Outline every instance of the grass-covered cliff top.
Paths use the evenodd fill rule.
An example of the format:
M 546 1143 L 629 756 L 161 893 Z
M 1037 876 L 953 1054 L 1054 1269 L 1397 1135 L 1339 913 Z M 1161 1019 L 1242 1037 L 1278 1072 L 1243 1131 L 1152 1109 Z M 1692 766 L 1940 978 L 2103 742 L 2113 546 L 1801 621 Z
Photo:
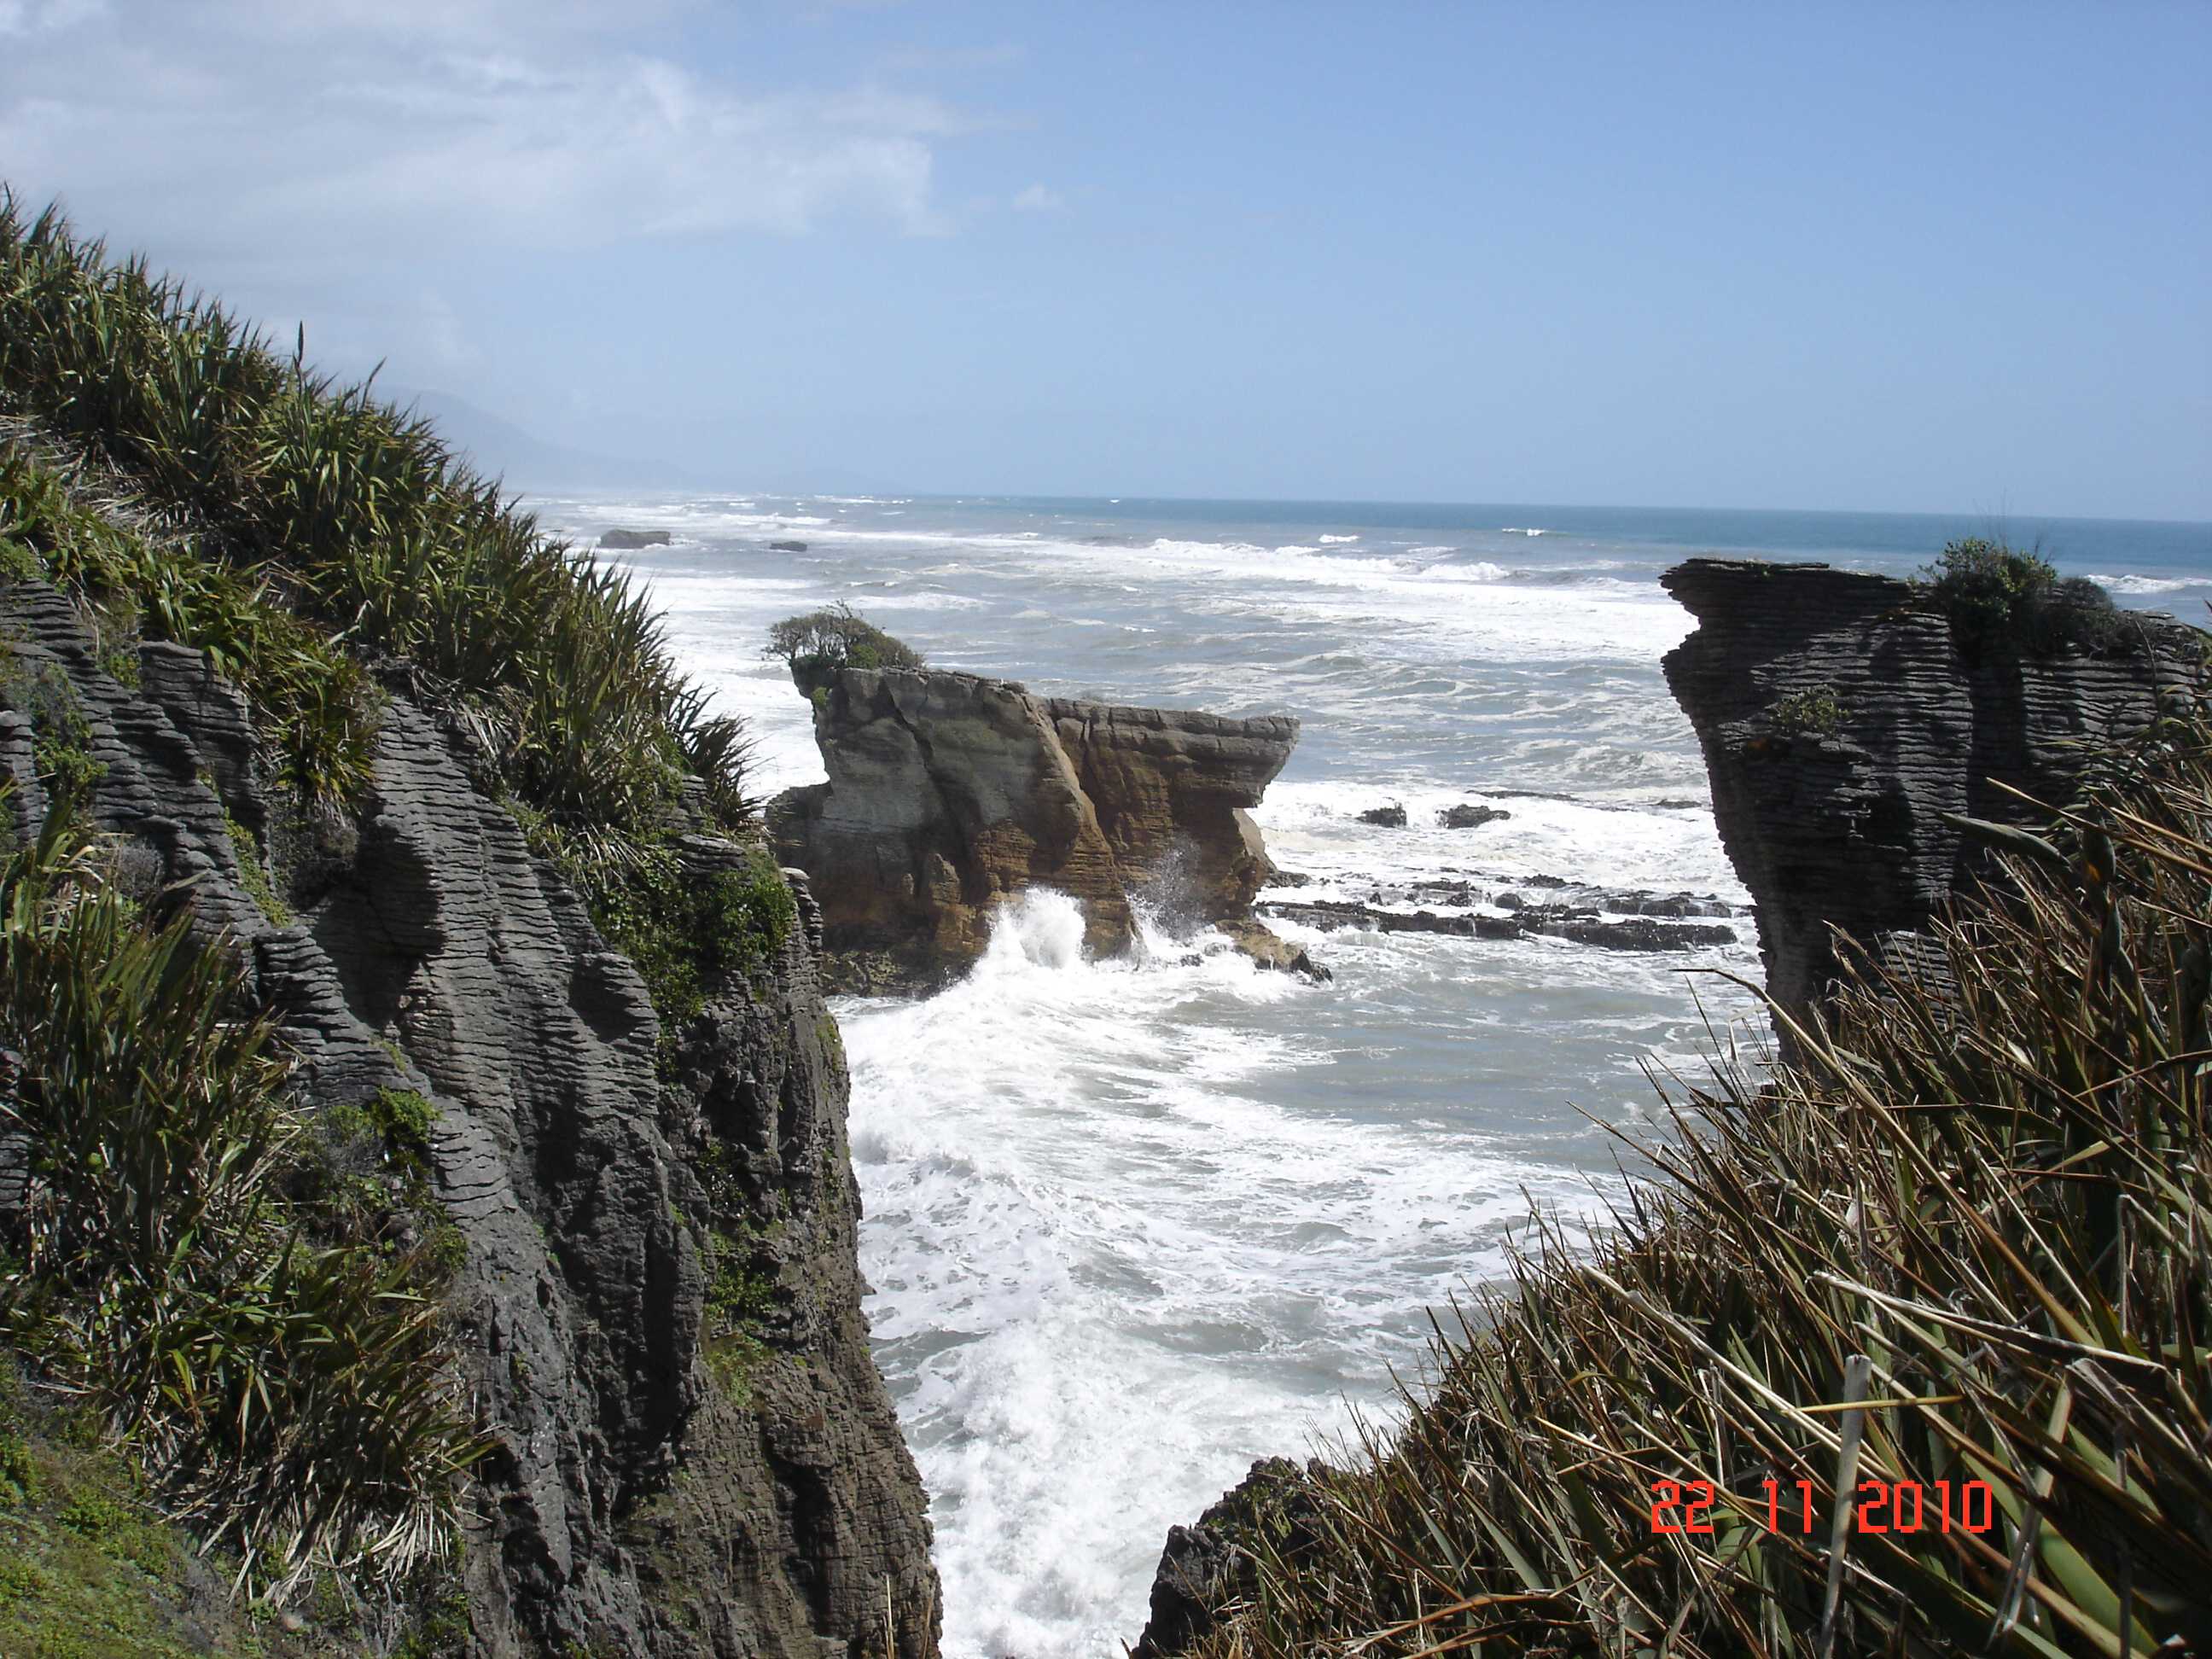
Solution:
M 386 655 L 409 663 L 422 688 L 467 715 L 514 793 L 565 826 L 648 836 L 695 775 L 714 808 L 731 822 L 744 816 L 743 732 L 676 668 L 656 617 L 624 575 L 553 538 L 453 456 L 428 422 L 397 411 L 366 386 L 339 386 L 139 259 L 114 260 L 50 211 L 33 218 L 0 191 L 0 400 L 48 434 L 76 441 L 118 469 L 167 532 L 152 547 L 69 535 L 65 508 L 11 451 L 0 508 L 0 537 L 62 560 L 58 572 L 105 603 L 132 609 L 148 632 L 204 646 L 242 674 L 283 738 L 294 779 L 306 793 L 347 800 L 362 787 L 363 728 L 373 717 L 358 670 L 331 666 Z
M 1541 1236 L 1447 1343 L 1402 1431 L 1372 1433 L 1326 1468 L 1278 1471 L 1232 1503 L 1243 1557 L 1215 1595 L 1218 1623 L 1178 1650 L 1197 1656 L 1676 1655 L 2107 1656 L 2212 1651 L 2212 716 L 2201 693 L 2137 744 L 2102 757 L 2093 787 L 2041 834 L 1993 830 L 2002 878 L 1936 930 L 1946 970 L 1907 983 L 1863 967 L 1844 987 L 1832 1024 L 1800 1032 L 1803 1059 L 1759 1091 L 1727 1085 L 1677 1096 L 1683 1133 L 1650 1149 L 1664 1176 L 1638 1187 L 1594 1251 Z

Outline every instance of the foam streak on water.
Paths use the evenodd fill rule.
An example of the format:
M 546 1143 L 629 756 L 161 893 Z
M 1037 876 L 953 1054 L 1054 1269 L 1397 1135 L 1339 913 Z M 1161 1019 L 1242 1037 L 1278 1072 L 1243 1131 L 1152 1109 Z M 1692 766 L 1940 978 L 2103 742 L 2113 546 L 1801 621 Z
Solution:
M 1113 1655 L 1139 1629 L 1159 1542 L 1265 1454 L 1303 1455 L 1358 1410 L 1389 1411 L 1388 1369 L 1419 1369 L 1429 1305 L 1497 1270 L 1502 1242 L 1534 1203 L 1595 1218 L 1618 1188 L 1612 1127 L 1656 1128 L 1649 1064 L 1696 1074 L 1716 1024 L 1748 1012 L 1741 991 L 1686 969 L 1758 969 L 1750 943 L 1687 955 L 1625 956 L 1540 938 L 1510 942 L 1285 927 L 1337 971 L 1329 988 L 1258 972 L 1213 941 L 1178 939 L 1150 925 L 1137 960 L 1085 963 L 1073 903 L 1036 892 L 999 917 L 986 959 L 968 980 L 923 1002 L 846 1001 L 837 1009 L 853 1069 L 853 1139 L 866 1212 L 860 1240 L 878 1355 L 931 1492 L 954 1659 Z M 777 617 L 844 600 L 945 665 L 1010 675 L 1041 691 L 1243 714 L 1293 712 L 1306 722 L 1300 746 L 1258 814 L 1277 861 L 1310 879 L 1283 896 L 1463 908 L 1547 877 L 1745 899 L 1717 842 L 1700 757 L 1657 665 L 1691 623 L 1656 585 L 1657 572 L 1689 551 L 1775 552 L 1908 573 L 1971 526 L 1853 515 L 1676 514 L 1527 507 L 1450 508 L 736 496 L 546 505 L 546 519 L 588 539 L 610 524 L 670 529 L 678 543 L 627 561 L 653 586 L 685 663 L 754 723 L 766 789 L 821 776 L 807 707 L 758 647 Z M 2065 568 L 2104 572 L 2122 603 L 2201 612 L 2212 591 L 2212 534 L 2201 526 L 2031 526 Z M 1464 800 L 1504 807 L 1508 819 L 1449 831 L 1436 815 Z M 1407 809 L 1402 830 L 1359 823 L 1360 811 L 1394 801 Z
M 1314 994 L 1211 944 L 1196 949 L 1152 933 L 1146 963 L 1083 964 L 1080 916 L 1064 895 L 1034 892 L 1003 916 L 985 961 L 967 981 L 921 1005 L 848 1003 L 839 1009 L 855 1078 L 854 1149 L 867 1208 L 876 1332 L 888 1368 L 910 1380 L 903 1417 L 933 1486 L 957 1648 L 985 1654 L 1109 1653 L 1129 1624 L 1165 1526 L 1192 1514 L 1259 1455 L 1301 1449 L 1313 1430 L 1342 1425 L 1341 1395 L 1373 1398 L 1386 1361 L 1405 1359 L 1409 1316 L 1494 1263 L 1497 1228 L 1525 1209 L 1524 1182 L 1579 1206 L 1590 1201 L 1581 1184 L 1528 1167 L 1511 1147 L 1347 1097 L 1328 1108 L 1338 1042 L 1312 1034 Z

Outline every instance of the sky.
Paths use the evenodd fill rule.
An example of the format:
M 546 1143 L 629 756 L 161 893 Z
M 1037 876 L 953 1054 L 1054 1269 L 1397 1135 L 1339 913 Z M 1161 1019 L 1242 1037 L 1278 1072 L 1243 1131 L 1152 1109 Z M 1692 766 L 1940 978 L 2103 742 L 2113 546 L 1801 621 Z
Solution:
M 2212 520 L 2212 5 L 1595 5 L 1125 0 L 1089 5 L 878 0 L 0 0 L 0 179 L 264 321 L 328 368 L 465 400 L 554 445 L 665 464 L 724 488 L 1832 508 Z

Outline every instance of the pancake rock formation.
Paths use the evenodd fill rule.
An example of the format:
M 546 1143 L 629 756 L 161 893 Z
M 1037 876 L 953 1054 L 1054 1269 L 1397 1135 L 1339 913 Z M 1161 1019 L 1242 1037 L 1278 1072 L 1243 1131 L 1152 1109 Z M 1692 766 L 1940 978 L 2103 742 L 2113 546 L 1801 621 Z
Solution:
M 460 1659 L 592 1653 L 662 1659 L 884 1654 L 889 1628 L 899 1659 L 933 1659 L 940 1618 L 925 1495 L 869 1349 L 855 1249 L 859 1201 L 846 1136 L 847 1071 L 805 928 L 794 927 L 760 975 L 721 994 L 656 1053 L 662 1029 L 637 969 L 599 935 L 573 887 L 530 849 L 514 815 L 488 792 L 468 733 L 417 701 L 403 673 L 388 678 L 368 798 L 358 813 L 307 843 L 282 814 L 243 696 L 194 649 L 149 641 L 125 665 L 103 650 L 68 597 L 40 580 L 0 582 L 0 775 L 13 834 L 31 834 L 48 808 L 36 753 L 38 697 L 66 697 L 100 773 L 88 806 L 117 865 L 150 893 L 189 881 L 198 931 L 233 940 L 294 1064 L 293 1088 L 310 1116 L 403 1089 L 428 1102 L 434 1191 L 466 1251 L 443 1300 L 467 1395 L 489 1438 L 461 1568 L 470 1626 Z M 759 1309 L 735 1385 L 708 1319 L 717 1237 L 745 1239 Z M 702 866 L 745 856 L 736 842 L 697 835 L 684 848 Z M 262 848 L 293 843 L 274 868 Z
M 2034 651 L 2000 630 L 1961 629 L 1927 585 L 1829 567 L 1699 558 L 1672 568 L 1661 581 L 1700 624 L 1663 662 L 1669 685 L 1697 730 L 1711 778 L 1718 833 L 1753 898 L 1770 994 L 1799 1018 L 1820 1003 L 1837 970 L 1831 924 L 1886 959 L 1909 965 L 1916 933 L 1971 879 L 1983 853 L 1945 814 L 2021 823 L 2033 817 L 2007 787 L 2054 803 L 2069 799 L 2080 779 L 2087 741 L 2139 732 L 2154 719 L 2161 697 L 2203 674 L 2207 636 L 2163 615 L 2130 616 L 2109 648 Z
M 813 669 L 798 665 L 793 678 L 811 700 L 828 782 L 785 792 L 769 816 L 784 861 L 805 870 L 821 908 L 826 948 L 848 984 L 880 988 L 925 987 L 967 969 L 983 953 L 995 905 L 1033 886 L 1067 892 L 1082 907 L 1086 950 L 1101 957 L 1125 952 L 1137 939 L 1133 900 L 1194 922 L 1240 924 L 1231 934 L 1256 959 L 1319 975 L 1310 962 L 1249 921 L 1252 900 L 1273 870 L 1249 815 L 1296 744 L 1299 723 L 1288 716 L 1243 719 L 1034 696 L 1017 683 L 935 669 Z

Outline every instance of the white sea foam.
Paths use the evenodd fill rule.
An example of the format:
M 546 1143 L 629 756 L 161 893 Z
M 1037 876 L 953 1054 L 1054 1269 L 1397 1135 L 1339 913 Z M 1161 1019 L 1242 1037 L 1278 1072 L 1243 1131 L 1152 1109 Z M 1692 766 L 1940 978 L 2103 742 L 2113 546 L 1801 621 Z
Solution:
M 1474 651 L 1550 658 L 1617 654 L 1653 661 L 1687 633 L 1691 619 L 1653 584 L 1595 581 L 1567 586 L 1518 586 L 1494 563 L 1436 564 L 1410 569 L 1393 560 L 1322 552 L 1295 543 L 1271 549 L 1236 542 L 1216 543 L 1162 538 L 1141 548 L 1063 543 L 1049 547 L 1055 566 L 1127 568 L 1160 580 L 1231 586 L 1230 605 L 1263 611 L 1284 603 L 1267 591 L 1293 585 L 1315 590 L 1292 602 L 1321 620 L 1371 631 L 1378 605 L 1391 620 L 1456 655 Z M 1468 592 L 1462 602 L 1439 603 L 1446 587 Z
M 1425 1121 L 1401 1121 L 1346 1076 L 1334 1109 L 1296 1085 L 1358 1060 L 1358 1026 L 1339 994 L 1255 970 L 1214 941 L 1191 947 L 1153 931 L 1145 964 L 1084 963 L 1076 907 L 1062 895 L 1034 891 L 1005 914 L 971 979 L 922 1004 L 851 1003 L 839 1011 L 854 1070 L 854 1141 L 868 1218 L 863 1250 L 877 1336 L 933 1502 L 951 1655 L 1097 1656 L 1134 1633 L 1161 1536 L 1233 1482 L 1254 1455 L 1303 1449 L 1313 1435 L 1346 1426 L 1342 1400 L 1385 1404 L 1384 1361 L 1418 1362 L 1421 1305 L 1497 1264 L 1501 1229 L 1525 1209 L 1522 1180 L 1576 1210 L 1593 1202 L 1581 1185 Z
M 1357 534 L 1328 534 L 1324 533 L 1317 537 L 1316 540 L 1323 545 L 1358 543 L 1362 538 Z
M 2114 592 L 2135 595 L 2164 594 L 2212 588 L 2212 571 L 2202 575 L 2172 578 L 2129 573 L 2093 574 L 2090 578 Z

